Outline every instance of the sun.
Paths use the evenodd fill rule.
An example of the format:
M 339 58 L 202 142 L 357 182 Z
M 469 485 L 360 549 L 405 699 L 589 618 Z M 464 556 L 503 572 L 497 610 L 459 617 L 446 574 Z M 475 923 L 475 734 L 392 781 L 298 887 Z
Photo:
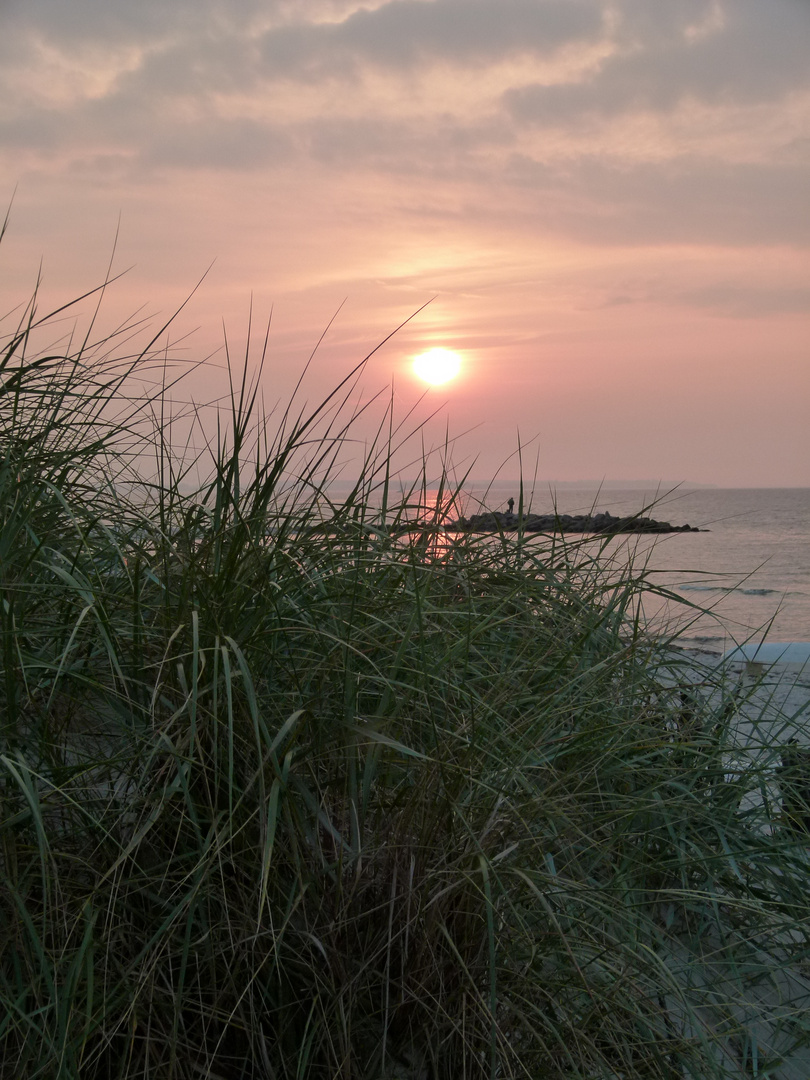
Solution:
M 459 373 L 461 366 L 461 358 L 458 353 L 444 348 L 436 347 L 425 352 L 416 357 L 413 362 L 413 369 L 419 378 L 432 385 L 441 385 L 455 378 Z

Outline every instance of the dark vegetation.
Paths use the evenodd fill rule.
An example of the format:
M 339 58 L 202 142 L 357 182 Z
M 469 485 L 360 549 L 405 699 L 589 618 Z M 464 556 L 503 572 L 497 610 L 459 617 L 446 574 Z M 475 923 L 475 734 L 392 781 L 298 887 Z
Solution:
M 772 786 L 780 751 L 736 738 L 736 701 L 709 677 L 685 696 L 669 643 L 649 640 L 635 615 L 648 583 L 644 570 L 610 563 L 602 541 L 524 535 L 436 537 L 446 511 L 426 508 L 427 478 L 398 495 L 387 438 L 367 453 L 350 494 L 333 498 L 328 481 L 352 428 L 352 379 L 311 412 L 290 407 L 272 430 L 256 412 L 255 377 L 235 378 L 229 404 L 192 469 L 189 444 L 174 445 L 167 395 L 136 390 L 154 363 L 148 348 L 129 359 L 113 338 L 42 350 L 43 327 L 33 305 L 3 345 L 0 378 L 0 1075 L 51 1080 L 298 1078 L 698 1078 L 760 1075 L 806 1033 L 799 992 L 777 985 L 780 969 L 807 956 L 807 877 L 802 845 L 781 824 Z M 191 420 L 202 443 L 206 424 L 201 411 Z M 190 495 L 189 477 L 209 477 Z

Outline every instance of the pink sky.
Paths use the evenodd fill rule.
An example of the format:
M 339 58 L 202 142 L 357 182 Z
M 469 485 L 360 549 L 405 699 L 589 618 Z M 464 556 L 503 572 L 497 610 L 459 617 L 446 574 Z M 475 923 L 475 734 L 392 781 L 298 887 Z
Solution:
M 439 441 L 449 424 L 458 464 L 487 479 L 523 439 L 542 479 L 644 479 L 739 485 L 810 486 L 810 64 L 810 7 L 805 0 L 522 0 L 142 0 L 10 0 L 0 14 L 0 192 L 16 193 L 0 263 L 3 310 L 26 298 L 43 260 L 42 305 L 52 307 L 102 280 L 120 216 L 116 266 L 132 270 L 114 286 L 105 310 L 109 324 L 140 307 L 164 315 L 180 304 L 212 261 L 207 279 L 176 322 L 175 337 L 193 329 L 184 355 L 201 359 L 221 344 L 223 318 L 234 343 L 243 340 L 251 294 L 260 322 L 273 307 L 270 363 L 264 377 L 265 400 L 283 399 L 332 314 L 346 301 L 319 351 L 306 387 L 313 401 L 426 300 L 433 302 L 370 361 L 361 384 L 366 396 L 393 384 L 397 411 L 421 419 L 438 409 L 427 439 Z M 426 395 L 409 368 L 413 355 L 436 344 L 459 350 L 465 363 L 459 379 Z M 217 379 L 197 371 L 189 390 L 204 399 Z

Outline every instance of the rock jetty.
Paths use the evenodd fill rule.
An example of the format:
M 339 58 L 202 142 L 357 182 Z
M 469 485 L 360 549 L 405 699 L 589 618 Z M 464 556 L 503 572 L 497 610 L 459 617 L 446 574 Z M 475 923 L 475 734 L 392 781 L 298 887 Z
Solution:
M 481 533 L 511 531 L 521 528 L 526 532 L 548 532 L 609 534 L 616 533 L 635 533 L 654 534 L 707 531 L 688 525 L 675 525 L 640 515 L 621 517 L 614 516 L 607 512 L 590 515 L 544 514 L 526 514 L 522 519 L 515 513 L 492 511 L 461 518 L 446 525 L 448 532 L 476 532 Z

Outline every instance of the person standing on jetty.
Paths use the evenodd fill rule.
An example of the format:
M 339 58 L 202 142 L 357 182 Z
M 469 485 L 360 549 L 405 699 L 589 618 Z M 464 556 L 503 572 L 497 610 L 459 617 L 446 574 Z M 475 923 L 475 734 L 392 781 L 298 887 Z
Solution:
M 514 498 L 510 497 L 508 501 L 508 514 L 512 515 L 514 511 L 514 502 L 515 502 Z

